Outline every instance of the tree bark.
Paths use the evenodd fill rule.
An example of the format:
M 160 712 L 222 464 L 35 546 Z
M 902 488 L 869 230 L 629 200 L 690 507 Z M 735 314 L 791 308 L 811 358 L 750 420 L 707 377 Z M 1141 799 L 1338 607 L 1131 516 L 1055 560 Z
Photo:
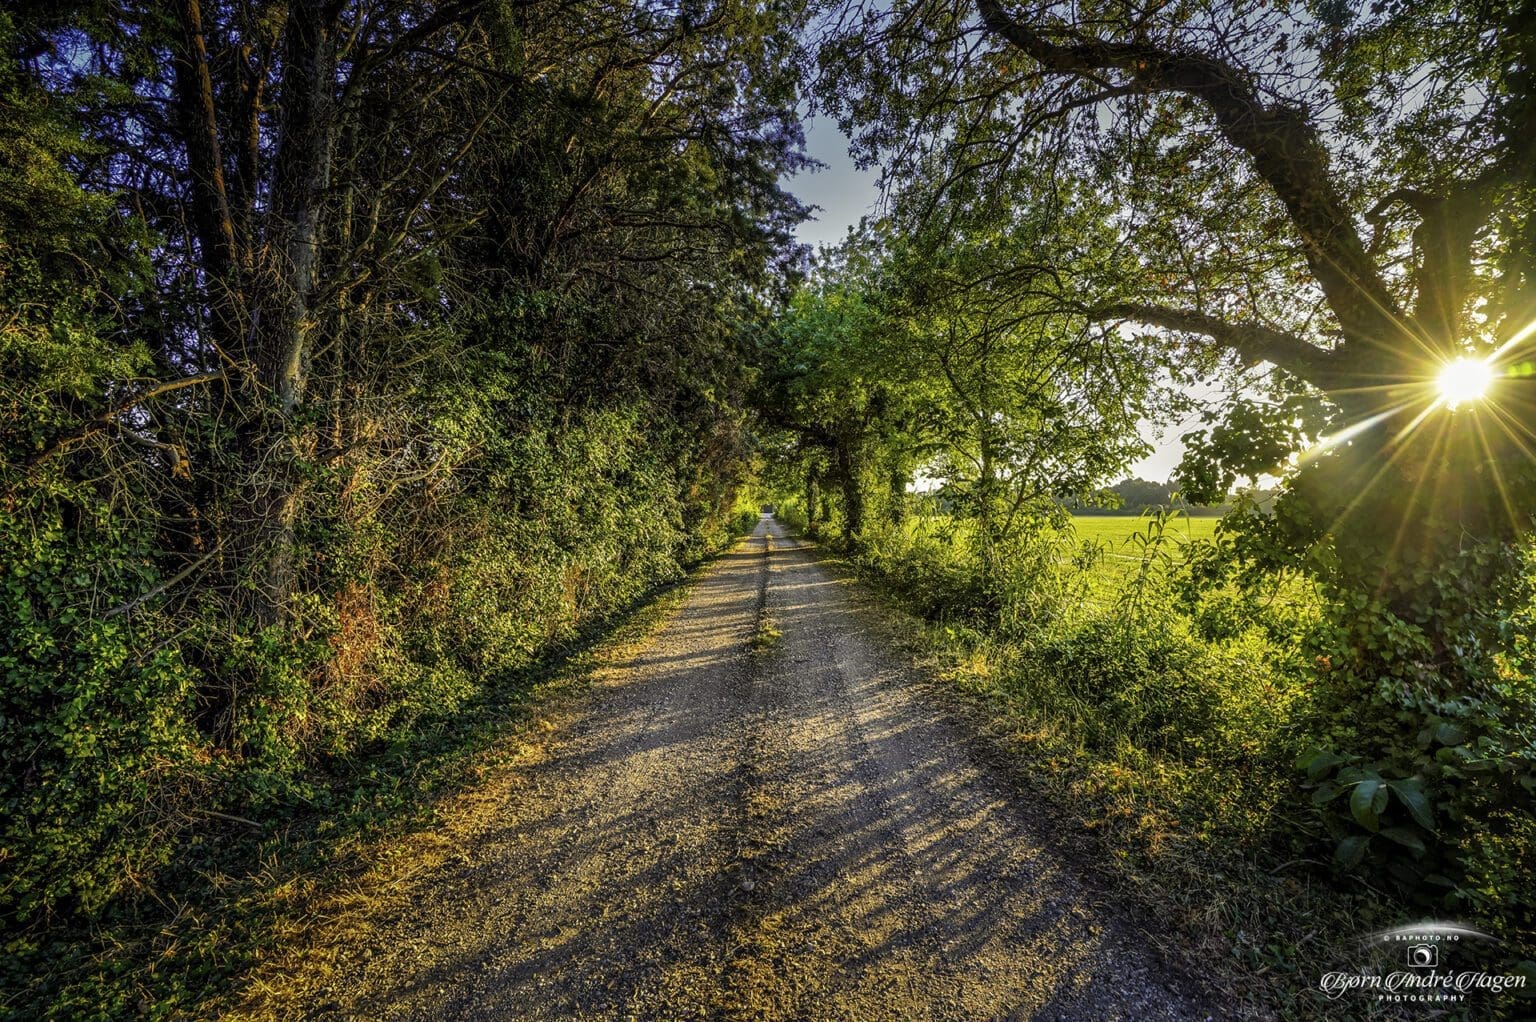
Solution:
M 303 398 L 313 325 L 310 305 L 317 281 L 319 238 L 323 197 L 329 184 L 335 122 L 334 5 L 318 0 L 300 0 L 290 10 L 285 37 L 284 70 L 280 85 L 281 133 L 272 186 L 272 249 L 281 262 L 277 268 L 278 292 L 266 328 L 261 361 L 263 373 L 280 412 L 289 417 L 297 411 Z
M 840 442 L 836 450 L 837 471 L 843 494 L 844 511 L 843 542 L 851 549 L 857 545 L 863 532 L 865 512 L 863 491 L 860 483 L 859 460 L 850 443 Z
M 295 580 L 295 530 L 303 492 L 302 463 L 315 441 L 301 421 L 317 315 L 313 305 L 318 278 L 323 204 L 329 181 L 336 123 L 335 4 L 317 0 L 300 0 L 291 6 L 285 27 L 283 71 L 279 87 L 280 133 L 270 197 L 268 290 L 260 309 L 256 353 L 265 409 L 256 439 L 261 448 L 249 484 L 254 523 L 258 620 L 275 623 L 286 614 Z
M 199 0 L 180 0 L 176 8 L 181 31 L 173 68 L 177 99 L 176 109 L 192 184 L 192 217 L 207 283 L 212 329 L 216 344 L 225 351 L 239 350 L 243 309 L 239 308 L 241 294 L 236 269 L 237 240 L 229 202 L 215 100 L 208 62 L 206 37 Z

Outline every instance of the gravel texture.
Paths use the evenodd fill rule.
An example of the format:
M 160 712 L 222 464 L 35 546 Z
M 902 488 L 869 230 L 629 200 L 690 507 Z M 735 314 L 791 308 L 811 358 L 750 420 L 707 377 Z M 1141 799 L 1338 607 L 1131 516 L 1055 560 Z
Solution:
M 875 1019 L 1202 1020 L 1224 1013 L 1148 948 L 1136 925 L 1077 870 L 1022 791 L 978 754 L 964 728 L 943 709 L 837 581 L 767 518 L 752 536 L 710 568 L 681 609 L 628 668 L 600 680 L 573 720 L 551 736 L 548 754 L 500 793 L 489 823 L 460 838 L 465 846 L 411 882 L 409 900 L 366 930 L 368 946 L 344 950 L 345 969 L 307 1010 L 310 1018 L 447 1019 Z

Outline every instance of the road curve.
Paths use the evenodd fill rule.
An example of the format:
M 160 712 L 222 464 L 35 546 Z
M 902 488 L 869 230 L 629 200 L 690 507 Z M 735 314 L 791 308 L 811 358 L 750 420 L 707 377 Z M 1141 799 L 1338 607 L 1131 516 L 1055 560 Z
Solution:
M 1203 1020 L 1221 1015 L 1149 951 L 1134 926 L 1091 892 L 1020 805 L 1020 794 L 969 753 L 964 735 L 930 704 L 899 658 L 881 646 L 845 589 L 767 518 L 751 536 L 709 569 L 682 608 L 628 668 L 597 685 L 574 723 L 461 856 L 417 885 L 423 893 L 354 956 L 348 977 L 308 1010 L 312 1018 L 442 1019 L 1113 1020 Z

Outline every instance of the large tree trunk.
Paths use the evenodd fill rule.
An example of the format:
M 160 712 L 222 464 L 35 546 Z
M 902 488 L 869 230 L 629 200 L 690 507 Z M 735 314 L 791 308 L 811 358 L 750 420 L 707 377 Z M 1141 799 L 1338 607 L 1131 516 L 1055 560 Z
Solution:
M 304 424 L 302 414 L 310 369 L 313 336 L 319 315 L 314 303 L 319 272 L 323 203 L 329 183 L 336 122 L 335 5 L 314 0 L 301 0 L 292 6 L 286 24 L 282 80 L 279 88 L 280 140 L 274 163 L 264 293 L 257 313 L 255 355 L 262 397 L 260 423 L 253 438 L 259 454 L 248 479 L 253 545 L 248 566 L 256 584 L 258 620 L 273 624 L 285 615 L 295 582 L 295 531 L 303 493 L 302 463 L 314 452 L 313 428 Z

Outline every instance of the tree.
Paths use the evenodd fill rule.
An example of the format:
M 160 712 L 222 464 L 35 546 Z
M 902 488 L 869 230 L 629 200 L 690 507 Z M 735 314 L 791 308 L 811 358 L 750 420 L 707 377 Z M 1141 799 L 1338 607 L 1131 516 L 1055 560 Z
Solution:
M 855 5 L 823 43 L 821 93 L 859 140 L 865 160 L 881 160 L 908 230 L 923 230 L 948 208 L 1008 209 L 1014 202 L 1087 212 L 1118 245 L 1085 252 L 1079 230 L 1060 233 L 1032 262 L 1050 266 L 1026 295 L 1112 329 L 1142 327 L 1151 352 L 1173 372 L 1211 376 L 1253 365 L 1275 369 L 1192 438 L 1182 486 L 1194 501 L 1218 501 L 1238 476 L 1284 471 L 1287 483 L 1271 515 L 1248 514 L 1229 525 L 1241 538 L 1228 551 L 1254 568 L 1305 565 L 1327 596 L 1331 623 L 1319 637 L 1337 757 L 1314 773 L 1367 768 L 1380 776 L 1427 779 L 1452 815 L 1526 799 L 1536 756 L 1523 733 L 1530 710 L 1517 682 L 1530 667 L 1507 641 L 1513 613 L 1529 599 L 1526 557 L 1536 499 L 1529 355 L 1535 300 L 1530 4 L 1380 3 L 1361 16 L 1336 3 L 1083 4 L 910 0 L 880 10 Z M 1486 362 L 1495 376 L 1487 400 L 1455 409 L 1435 389 L 1441 368 L 1460 358 Z M 1384 823 L 1357 813 L 1342 857 L 1356 862 Z M 1478 747 L 1500 765 L 1474 777 L 1449 760 Z M 1428 824 L 1410 799 L 1394 811 L 1409 828 Z M 1404 852 L 1396 862 L 1413 878 L 1435 867 Z
M 976 522 L 986 555 L 1028 526 L 1057 512 L 1062 501 L 1090 491 L 1146 451 L 1136 432 L 1138 409 L 1152 389 L 1152 378 L 1141 372 L 1118 333 L 1093 330 L 1077 318 L 1029 299 L 1034 274 L 1022 260 L 1039 241 L 1030 219 L 964 228 L 952 217 L 942 235 L 896 246 L 881 282 L 881 312 L 891 320 L 880 362 L 903 368 L 927 401 L 932 453 L 929 474 L 944 481 L 943 490 Z
M 450 714 L 483 686 L 517 684 L 517 672 L 720 544 L 750 464 L 747 355 L 789 286 L 798 257 L 789 233 L 805 212 L 778 182 L 801 164 L 794 3 L 416 2 L 178 0 L 170 4 L 18 3 L 1 18 L 0 361 L 6 400 L 0 411 L 1 750 L 6 844 L 16 878 L 0 895 L 8 912 L 32 919 L 70 905 L 92 912 L 176 852 L 174 834 L 212 810 L 279 804 L 316 769 L 382 738 L 408 740 L 418 716 Z
M 1203 14 L 1181 6 L 1112 5 L 1090 16 L 1053 3 L 1010 6 L 988 0 L 976 8 L 929 2 L 905 4 L 855 22 L 857 34 L 831 38 L 824 50 L 826 100 L 838 105 L 872 157 L 886 154 L 892 176 L 922 168 L 945 188 L 980 177 L 1006 194 L 1031 175 L 1084 180 L 1119 201 L 1103 226 L 1125 234 L 1134 260 L 1055 259 L 1073 282 L 1061 304 L 1099 321 L 1138 323 L 1165 331 L 1182 344 L 1230 351 L 1246 363 L 1271 363 L 1327 399 L 1335 428 L 1387 416 L 1327 464 L 1330 482 L 1312 486 L 1314 497 L 1352 473 L 1369 479 L 1386 461 L 1395 501 L 1420 488 L 1405 461 L 1425 461 L 1432 441 L 1410 459 L 1388 454 L 1393 434 L 1436 400 L 1432 385 L 1441 365 L 1459 354 L 1488 354 L 1521 331 L 1532 316 L 1522 226 L 1531 214 L 1526 149 L 1513 132 L 1521 106 L 1517 15 L 1425 5 L 1392 6 L 1358 26 L 1334 5 L 1319 5 L 1312 19 L 1286 5 L 1232 3 Z M 1485 415 L 1483 439 L 1464 425 L 1445 436 L 1478 462 L 1496 464 L 1506 485 L 1524 481 L 1524 383 L 1500 380 L 1506 413 Z M 1492 479 L 1464 473 L 1440 487 L 1478 495 L 1457 501 L 1457 519 L 1475 531 L 1509 536 L 1516 528 Z M 1447 513 L 1420 498 L 1403 509 L 1408 514 Z M 1364 174 L 1338 169 L 1345 146 L 1362 167 Z M 1320 509 L 1331 522 L 1346 509 L 1327 500 Z M 874 49 L 893 73 L 862 61 Z M 1441 413 L 1425 432 L 1440 433 L 1448 418 Z M 1362 220 L 1376 229 L 1369 245 L 1359 229 Z
M 1001 563 L 1003 547 L 1061 513 L 1061 500 L 1089 492 L 1146 450 L 1136 433 L 1137 409 L 1154 382 L 1127 354 L 1127 340 L 1037 303 L 1019 303 L 1031 275 L 1021 270 L 994 276 L 986 268 L 1012 262 L 1038 242 L 1035 221 L 960 225 L 954 217 L 943 232 L 885 240 L 873 225 L 824 257 L 813 278 L 793 299 L 774 340 L 766 406 L 772 421 L 800 437 L 809 503 L 821 472 L 839 484 L 844 542 L 852 548 L 879 541 L 869 530 L 868 504 L 881 506 L 886 521 L 898 521 L 914 471 L 940 484 L 939 494 L 957 514 L 976 526 L 982 563 L 991 571 Z
M 911 456 L 904 450 L 905 424 L 921 398 L 884 362 L 879 351 L 880 318 L 870 303 L 870 275 L 878 261 L 878 244 L 869 236 L 853 236 L 837 250 L 825 251 L 817 274 L 797 291 L 769 340 L 760 404 L 770 423 L 797 436 L 809 521 L 817 524 L 824 484 L 836 485 L 841 498 L 841 539 L 850 549 L 859 545 L 865 531 L 870 478 L 883 464 L 888 482 L 888 509 L 903 505 Z

